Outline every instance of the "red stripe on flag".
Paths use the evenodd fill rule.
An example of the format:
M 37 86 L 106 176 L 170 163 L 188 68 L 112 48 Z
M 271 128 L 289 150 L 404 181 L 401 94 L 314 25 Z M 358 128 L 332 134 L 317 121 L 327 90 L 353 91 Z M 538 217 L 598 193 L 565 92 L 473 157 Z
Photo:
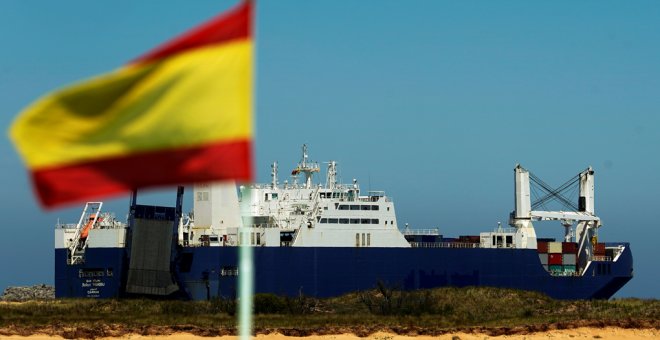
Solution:
M 32 178 L 41 201 L 45 207 L 53 207 L 109 195 L 116 195 L 128 192 L 137 187 L 152 187 L 229 179 L 241 181 L 248 181 L 252 179 L 252 150 L 250 141 L 239 141 L 235 142 L 224 142 L 197 147 L 162 150 L 130 155 L 47 169 L 32 171 Z
M 252 10 L 253 6 L 252 1 L 247 0 L 242 2 L 231 10 L 220 15 L 203 24 L 156 48 L 142 56 L 132 61 L 131 63 L 144 63 L 159 60 L 184 51 L 209 45 L 237 39 L 247 38 L 251 36 L 252 18 Z

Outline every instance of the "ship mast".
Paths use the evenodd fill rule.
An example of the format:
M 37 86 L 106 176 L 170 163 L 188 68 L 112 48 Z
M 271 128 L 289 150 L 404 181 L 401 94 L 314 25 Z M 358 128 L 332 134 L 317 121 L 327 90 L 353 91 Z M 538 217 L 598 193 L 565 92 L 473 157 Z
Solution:
M 271 184 L 273 189 L 276 189 L 278 185 L 278 164 L 277 162 L 273 162 L 271 166 L 272 170 L 271 172 L 272 182 Z
M 302 150 L 302 160 L 292 172 L 292 176 L 296 176 L 300 173 L 303 173 L 305 176 L 305 188 L 310 189 L 312 186 L 312 176 L 314 172 L 319 172 L 320 170 L 318 163 L 314 162 L 308 162 L 308 158 L 307 145 L 303 143 Z
M 337 181 L 336 177 L 337 173 L 336 164 L 337 166 L 336 161 L 332 161 L 328 162 L 328 167 L 326 183 L 326 187 L 331 190 L 336 188 Z

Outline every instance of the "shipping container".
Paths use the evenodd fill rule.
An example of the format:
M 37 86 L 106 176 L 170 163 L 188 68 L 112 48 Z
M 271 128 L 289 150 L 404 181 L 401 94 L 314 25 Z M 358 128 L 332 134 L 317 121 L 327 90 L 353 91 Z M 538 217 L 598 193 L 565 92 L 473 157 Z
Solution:
M 564 272 L 568 272 L 575 273 L 576 271 L 576 266 L 574 265 L 563 265 Z
M 537 249 L 538 253 L 548 254 L 548 242 L 541 241 L 537 241 Z
M 578 249 L 577 244 L 578 243 L 572 242 L 563 242 L 562 245 L 562 252 L 566 254 L 567 253 L 573 254 L 577 254 Z
M 574 265 L 578 262 L 576 261 L 577 257 L 576 254 L 563 254 L 563 264 L 566 265 Z
M 548 245 L 548 253 L 562 254 L 562 243 L 560 242 L 549 242 Z
M 541 264 L 547 265 L 548 263 L 548 254 L 539 254 L 539 256 Z
M 552 253 L 548 255 L 548 264 L 553 265 L 562 265 L 563 260 L 562 258 L 562 254 L 552 254 Z
M 597 256 L 605 256 L 605 244 L 603 243 L 598 243 L 595 245 L 594 254 Z
M 549 271 L 552 272 L 562 272 L 563 270 L 563 266 L 561 265 L 549 265 Z

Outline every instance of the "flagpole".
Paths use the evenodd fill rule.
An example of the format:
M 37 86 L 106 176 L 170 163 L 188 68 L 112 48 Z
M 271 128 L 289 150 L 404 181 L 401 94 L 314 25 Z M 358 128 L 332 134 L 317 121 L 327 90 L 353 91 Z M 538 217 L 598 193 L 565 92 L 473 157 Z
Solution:
M 251 338 L 252 332 L 252 321 L 254 278 L 254 272 L 253 249 L 251 242 L 250 232 L 242 231 L 239 234 L 239 301 L 239 338 L 242 340 L 247 340 Z M 243 0 L 249 3 L 251 7 L 249 30 L 249 35 L 253 40 L 253 56 L 256 55 L 256 39 L 255 35 L 256 12 L 255 3 L 251 0 Z M 251 104 L 252 106 L 252 117 L 255 117 L 256 105 L 256 65 L 251 57 L 253 71 L 252 76 L 252 91 L 253 95 Z M 249 217 L 247 221 L 241 220 L 243 227 L 248 227 L 253 225 L 253 218 Z M 256 122 L 252 121 L 252 129 L 256 128 Z M 243 200 L 240 204 L 248 204 Z
M 252 256 L 253 250 L 250 241 L 250 232 L 243 230 L 239 234 L 239 276 L 239 338 L 242 340 L 250 339 L 252 331 L 252 313 L 253 291 L 253 285 L 254 269 Z

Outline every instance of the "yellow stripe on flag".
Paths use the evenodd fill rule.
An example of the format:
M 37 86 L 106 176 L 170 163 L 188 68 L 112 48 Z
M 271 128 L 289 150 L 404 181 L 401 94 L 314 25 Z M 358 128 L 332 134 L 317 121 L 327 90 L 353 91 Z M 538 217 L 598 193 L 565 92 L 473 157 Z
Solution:
M 243 140 L 251 138 L 252 132 L 252 40 L 235 40 L 230 42 L 189 50 L 164 59 L 144 64 L 134 64 L 43 97 L 24 111 L 11 128 L 10 135 L 29 167 L 33 169 L 48 168 L 145 151 L 197 146 L 212 142 Z

